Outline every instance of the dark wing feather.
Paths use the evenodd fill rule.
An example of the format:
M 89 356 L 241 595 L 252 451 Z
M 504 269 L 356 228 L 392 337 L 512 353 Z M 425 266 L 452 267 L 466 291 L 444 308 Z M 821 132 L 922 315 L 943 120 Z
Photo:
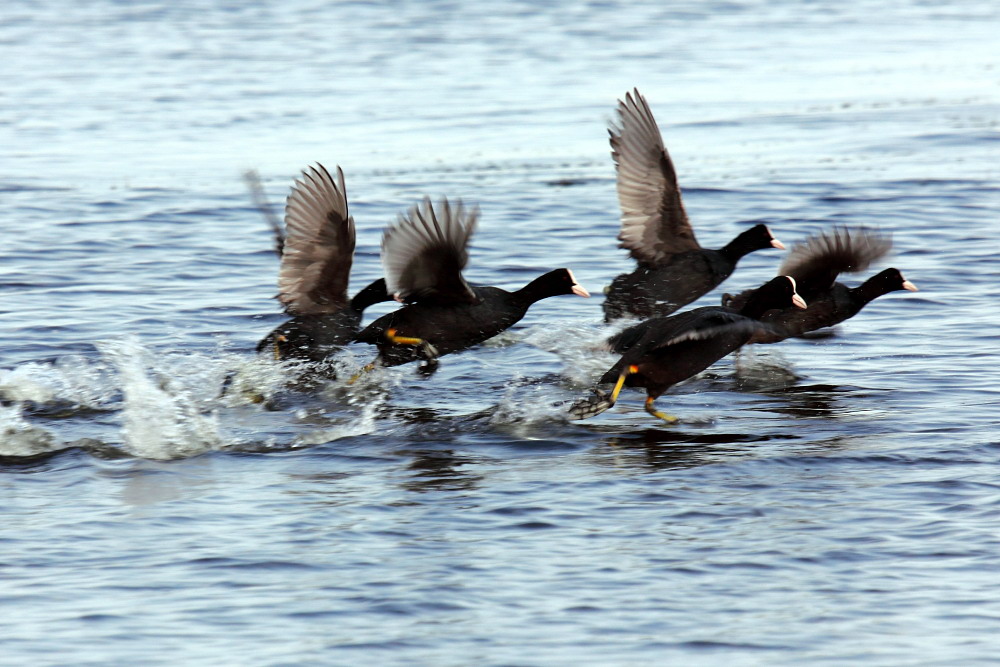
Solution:
M 690 330 L 698 328 L 704 320 L 716 311 L 727 312 L 715 307 L 701 307 L 673 315 L 655 317 L 630 326 L 609 339 L 606 344 L 608 349 L 613 352 L 626 354 L 630 359 L 640 356 L 680 336 Z
M 672 254 L 700 249 L 684 208 L 675 170 L 651 111 L 642 95 L 635 89 L 634 96 L 627 94 L 624 101 L 619 101 L 618 112 L 620 126 L 612 125 L 609 130 L 612 155 L 616 165 L 618 195 L 621 211 L 620 247 L 628 249 L 632 257 L 641 263 L 652 265 L 660 263 Z
M 478 209 L 466 210 L 459 200 L 452 206 L 447 199 L 442 199 L 436 210 L 428 197 L 421 204 L 411 207 L 405 215 L 401 215 L 395 225 L 385 231 L 382 243 L 382 258 L 388 291 L 404 302 L 474 303 L 479 300 L 460 273 L 468 261 L 467 245 L 477 223 Z
M 251 198 L 255 206 L 265 218 L 271 228 L 274 237 L 275 251 L 279 259 L 282 255 L 285 241 L 282 222 L 272 209 L 264 192 L 259 173 L 254 168 L 244 172 L 244 180 L 250 192 Z
M 755 293 L 757 288 L 751 288 L 735 294 L 729 293 L 724 293 L 721 299 L 721 305 L 738 311 L 742 309 L 748 299 Z
M 759 321 L 725 310 L 712 308 L 710 312 L 703 312 L 693 321 L 675 331 L 670 336 L 665 336 L 648 348 L 647 352 L 664 349 L 684 342 L 698 340 L 705 340 L 716 336 L 737 334 L 744 335 L 748 338 L 761 329 L 762 325 Z
M 619 354 L 622 354 L 634 346 L 642 337 L 648 329 L 648 324 L 649 320 L 633 325 L 608 338 L 604 346 L 606 350 Z
M 321 164 L 306 169 L 295 182 L 286 203 L 285 214 L 285 239 L 279 274 L 279 299 L 287 312 L 295 315 L 332 313 L 343 309 L 348 303 L 347 290 L 355 243 L 355 228 L 353 219 L 349 217 L 342 169 L 337 167 L 337 182 Z
M 818 234 L 797 245 L 791 250 L 778 271 L 778 275 L 790 275 L 797 281 L 799 291 L 808 297 L 809 293 L 830 288 L 840 273 L 864 271 L 874 262 L 889 253 L 892 247 L 891 236 L 874 230 L 836 227 L 831 231 Z

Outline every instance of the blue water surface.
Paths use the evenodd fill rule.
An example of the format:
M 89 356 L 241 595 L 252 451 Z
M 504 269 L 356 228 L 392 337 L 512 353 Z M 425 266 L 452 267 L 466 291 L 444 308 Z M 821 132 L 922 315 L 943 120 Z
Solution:
M 0 11 L 0 222 L 0 504 L 0 665 L 332 665 L 993 664 L 1000 653 L 1000 381 L 995 294 L 1000 278 L 1000 7 L 990 2 L 580 2 L 133 2 L 6 2 Z M 701 244 L 718 248 L 751 223 L 764 220 L 788 247 L 834 225 L 877 227 L 893 234 L 894 253 L 875 268 L 899 267 L 922 291 L 887 294 L 826 338 L 745 349 L 658 399 L 681 422 L 663 426 L 642 410 L 642 393 L 625 392 L 615 409 L 588 421 L 568 422 L 565 411 L 615 359 L 595 349 L 611 330 L 601 323 L 601 288 L 633 265 L 617 246 L 618 208 L 606 130 L 618 99 L 635 86 L 648 98 L 677 167 L 688 211 Z M 552 268 L 570 266 L 594 298 L 557 297 L 538 303 L 517 327 L 473 350 L 444 358 L 432 379 L 404 366 L 298 393 L 286 384 L 304 369 L 253 355 L 256 342 L 280 321 L 271 234 L 240 176 L 256 168 L 277 211 L 300 168 L 317 161 L 343 167 L 358 232 L 353 288 L 380 276 L 380 230 L 424 195 L 462 198 L 483 211 L 466 277 L 511 289 Z M 783 252 L 754 252 L 701 306 L 774 276 Z M 356 345 L 336 359 L 344 378 L 371 360 L 373 350 Z

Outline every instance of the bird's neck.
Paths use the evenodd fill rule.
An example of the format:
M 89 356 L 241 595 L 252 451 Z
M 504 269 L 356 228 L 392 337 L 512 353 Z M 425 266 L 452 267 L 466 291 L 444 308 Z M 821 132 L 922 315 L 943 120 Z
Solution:
M 548 284 L 551 279 L 549 274 L 544 274 L 536 278 L 520 289 L 513 293 L 518 302 L 529 306 L 540 300 L 550 297 L 554 295 Z
M 886 281 L 879 276 L 875 276 L 861 284 L 861 285 L 851 290 L 852 295 L 861 305 L 865 305 L 877 298 L 893 290 L 887 285 Z
M 758 289 L 749 297 L 741 309 L 739 310 L 740 314 L 753 319 L 759 319 L 763 316 L 765 312 L 774 308 L 771 297 L 766 294 L 766 290 Z
M 729 261 L 734 264 L 738 262 L 743 257 L 756 249 L 745 233 L 739 235 L 733 239 L 718 252 Z
M 350 306 L 352 309 L 360 313 L 370 306 L 382 302 L 391 300 L 393 298 L 387 293 L 386 284 L 384 278 L 380 278 L 366 286 L 351 299 Z

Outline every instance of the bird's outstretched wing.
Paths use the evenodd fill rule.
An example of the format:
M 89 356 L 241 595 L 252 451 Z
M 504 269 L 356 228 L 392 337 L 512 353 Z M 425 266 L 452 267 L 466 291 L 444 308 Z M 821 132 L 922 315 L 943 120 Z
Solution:
M 843 272 L 857 272 L 865 270 L 874 262 L 888 254 L 892 247 L 891 235 L 874 230 L 859 228 L 836 227 L 828 231 L 817 234 L 798 244 L 791 250 L 779 269 L 778 274 L 793 276 L 803 291 L 827 289 L 831 287 L 839 274 Z
M 637 89 L 618 102 L 619 124 L 609 127 L 610 140 L 617 173 L 617 189 L 621 212 L 620 246 L 629 250 L 632 257 L 646 265 L 656 265 L 673 254 L 700 249 L 684 208 L 675 170 L 651 111 L 643 97 Z
M 355 228 L 353 218 L 349 216 L 343 172 L 338 166 L 335 180 L 321 164 L 304 170 L 293 186 L 285 206 L 285 236 L 278 281 L 279 291 L 278 297 L 287 312 L 294 315 L 334 313 L 340 310 L 348 304 L 347 290 L 355 243 Z
M 478 217 L 478 208 L 466 209 L 460 200 L 453 203 L 443 198 L 435 207 L 428 197 L 423 202 L 412 207 L 398 219 L 397 223 L 385 231 L 382 242 L 382 259 L 388 291 L 401 301 L 408 303 L 475 303 L 479 300 L 461 274 L 468 261 L 467 245 L 474 231 Z

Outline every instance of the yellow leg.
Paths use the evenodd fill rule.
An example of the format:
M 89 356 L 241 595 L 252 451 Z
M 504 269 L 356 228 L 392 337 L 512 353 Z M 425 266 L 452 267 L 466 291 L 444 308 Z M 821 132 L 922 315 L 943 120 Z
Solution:
M 670 424 L 676 423 L 679 419 L 675 417 L 656 410 L 653 404 L 655 399 L 652 396 L 648 396 L 645 402 L 645 410 L 652 415 Z
M 396 334 L 397 330 L 394 328 L 388 328 L 385 333 L 386 340 L 394 344 L 398 344 L 420 346 L 423 350 L 428 360 L 434 360 L 438 355 L 438 351 L 431 343 L 421 338 L 400 336 Z
M 425 343 L 423 339 L 412 337 L 396 336 L 397 329 L 391 328 L 385 332 L 385 337 L 392 343 L 396 344 L 417 345 L 421 345 Z
M 630 365 L 621 373 L 612 392 L 609 400 L 613 404 L 615 403 L 620 392 L 624 385 L 627 376 L 638 372 L 638 367 L 635 365 Z
M 370 362 L 364 366 L 361 370 L 348 380 L 347 384 L 352 385 L 366 373 L 372 371 L 379 365 L 375 362 Z
M 279 342 L 287 342 L 287 337 L 281 334 L 277 334 L 274 339 L 273 348 L 274 361 L 280 361 L 282 357 L 281 352 L 279 346 Z

